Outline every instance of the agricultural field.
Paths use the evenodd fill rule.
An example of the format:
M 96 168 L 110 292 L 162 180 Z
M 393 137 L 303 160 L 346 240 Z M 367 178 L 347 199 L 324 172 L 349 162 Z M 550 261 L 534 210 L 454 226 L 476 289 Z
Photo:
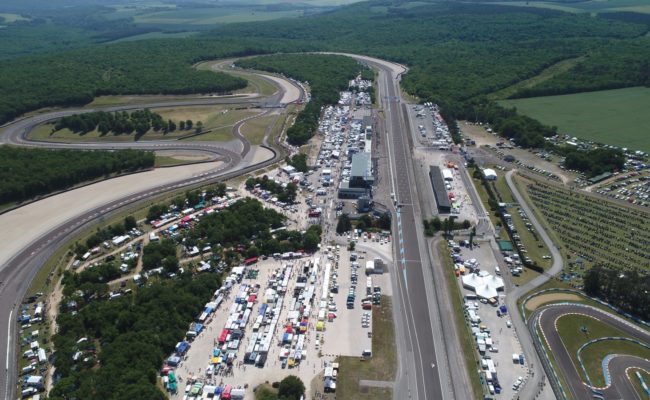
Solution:
M 257 10 L 249 7 L 226 7 L 186 8 L 177 8 L 166 10 L 159 10 L 135 14 L 133 17 L 136 24 L 154 24 L 158 25 L 171 24 L 178 25 L 182 24 L 193 25 L 205 25 L 263 21 L 284 18 L 298 17 L 303 15 L 303 10 L 291 10 L 273 11 L 261 9 Z
M 524 189 L 525 195 L 552 235 L 559 245 L 562 255 L 569 261 L 568 266 L 559 278 L 563 281 L 578 285 L 585 269 L 597 263 L 612 268 L 631 269 L 635 267 L 650 272 L 650 214 L 637 209 L 620 206 L 610 202 L 550 184 L 523 179 L 518 180 L 520 189 Z
M 5 13 L 0 13 L 0 23 L 4 24 L 8 24 L 20 21 L 28 21 L 29 19 L 17 14 Z
M 499 101 L 503 106 L 516 107 L 519 112 L 536 119 L 547 125 L 557 126 L 560 133 L 564 133 L 585 139 L 646 152 L 650 152 L 650 136 L 646 135 L 645 127 L 650 126 L 650 115 L 647 111 L 650 101 L 650 88 L 637 87 L 630 88 L 565 95 L 540 97 Z
M 597 13 L 619 11 L 643 13 L 650 13 L 650 6 L 646 0 L 606 0 L 604 1 L 584 1 L 580 2 L 544 1 L 507 1 L 495 2 L 492 4 L 497 4 L 526 7 L 543 8 L 575 13 Z

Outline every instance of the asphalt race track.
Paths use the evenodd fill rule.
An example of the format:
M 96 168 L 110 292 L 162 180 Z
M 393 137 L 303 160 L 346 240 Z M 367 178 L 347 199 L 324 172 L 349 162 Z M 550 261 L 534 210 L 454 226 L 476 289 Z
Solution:
M 399 323 L 405 331 L 406 343 L 398 343 L 398 348 L 403 347 L 399 357 L 403 374 L 402 379 L 398 376 L 394 389 L 394 398 L 425 399 L 441 399 L 454 398 L 453 387 L 441 378 L 441 369 L 445 373 L 449 370 L 445 357 L 437 357 L 441 349 L 435 346 L 434 333 L 437 329 L 431 321 L 440 321 L 432 287 L 425 279 L 425 268 L 431 268 L 424 245 L 426 247 L 424 236 L 418 230 L 420 220 L 414 205 L 418 198 L 413 178 L 411 148 L 408 139 L 409 135 L 402 105 L 399 87 L 399 66 L 371 58 L 352 56 L 380 71 L 378 80 L 381 103 L 386 115 L 386 133 L 388 140 L 389 156 L 391 172 L 391 184 L 398 206 L 393 217 L 394 256 L 395 266 L 392 272 L 393 281 L 398 289 L 394 291 L 398 296 L 394 313 L 400 313 Z
M 570 397 L 576 399 L 592 399 L 595 393 L 590 386 L 584 383 L 578 371 L 565 347 L 559 334 L 556 329 L 556 321 L 562 317 L 569 318 L 576 314 L 589 316 L 599 321 L 622 331 L 631 338 L 650 345 L 650 332 L 643 330 L 637 326 L 615 315 L 597 308 L 580 304 L 564 303 L 547 305 L 535 311 L 528 320 L 529 327 L 533 333 L 539 326 L 543 337 L 551 351 L 559 369 L 558 374 L 562 375 L 568 387 Z M 609 369 L 612 380 L 609 386 L 605 388 L 594 388 L 606 399 L 641 399 L 625 375 L 625 370 L 633 366 L 650 372 L 650 361 L 636 357 L 619 355 L 611 359 L 609 363 Z
M 17 375 L 16 341 L 18 337 L 16 323 L 20 304 L 32 281 L 44 263 L 63 245 L 71 238 L 98 221 L 144 202 L 151 197 L 175 190 L 200 186 L 224 180 L 259 169 L 279 161 L 284 155 L 273 146 L 265 145 L 260 146 L 271 151 L 274 156 L 264 161 L 255 163 L 248 157 L 251 147 L 238 130 L 245 121 L 239 121 L 232 129 L 237 139 L 226 143 L 170 141 L 146 141 L 127 143 L 61 143 L 29 141 L 27 133 L 38 124 L 75 113 L 97 111 L 117 111 L 147 108 L 200 106 L 216 104 L 246 104 L 253 107 L 276 108 L 285 106 L 284 91 L 277 81 L 259 74 L 277 87 L 276 93 L 267 97 L 246 97 L 204 98 L 107 107 L 91 109 L 56 111 L 20 119 L 5 125 L 0 142 L 12 145 L 54 148 L 103 149 L 137 148 L 144 150 L 184 150 L 214 153 L 225 164 L 220 168 L 192 177 L 140 192 L 102 205 L 75 217 L 33 239 L 29 245 L 16 254 L 5 264 L 0 267 L 0 342 L 6 351 L 2 354 L 4 373 L 0 375 L 0 399 L 16 399 Z M 286 84 L 298 87 L 299 98 L 291 101 L 303 100 L 305 94 L 300 86 L 286 80 Z M 254 117 L 262 116 L 268 112 L 264 112 Z

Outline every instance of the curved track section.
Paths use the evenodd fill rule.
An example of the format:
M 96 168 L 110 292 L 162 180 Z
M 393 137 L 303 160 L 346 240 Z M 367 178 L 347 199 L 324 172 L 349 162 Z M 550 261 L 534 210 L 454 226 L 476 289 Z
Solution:
M 650 344 L 650 332 L 643 329 L 613 314 L 594 307 L 575 303 L 558 303 L 542 307 L 535 311 L 528 320 L 528 325 L 531 332 L 536 332 L 538 328 L 541 333 L 541 338 L 533 333 L 533 337 L 539 342 L 544 340 L 552 353 L 560 373 L 567 384 L 570 397 L 576 399 L 589 399 L 599 395 L 607 399 L 633 399 L 640 398 L 629 381 L 625 376 L 625 369 L 632 367 L 649 370 L 650 361 L 637 357 L 620 355 L 613 357 L 609 360 L 608 367 L 612 380 L 609 386 L 605 388 L 593 388 L 584 383 L 578 371 L 579 366 L 575 365 L 562 340 L 557 330 L 557 321 L 563 317 L 570 318 L 571 315 L 581 315 L 593 318 L 623 332 L 631 338 L 645 344 Z M 554 373 L 547 370 L 549 374 Z
M 167 183 L 130 194 L 81 212 L 54 227 L 41 232 L 32 238 L 23 238 L 28 244 L 19 251 L 3 260 L 0 270 L 0 342 L 7 353 L 2 354 L 5 373 L 0 374 L 0 398 L 11 399 L 16 398 L 17 366 L 16 342 L 18 338 L 16 323 L 20 303 L 35 276 L 46 261 L 63 245 L 73 237 L 90 226 L 119 212 L 146 202 L 149 198 L 179 189 L 195 187 L 228 179 L 272 164 L 284 158 L 282 150 L 276 149 L 277 142 L 272 146 L 265 144 L 261 146 L 272 152 L 272 157 L 257 163 L 250 151 L 252 145 L 241 135 L 240 127 L 249 119 L 266 115 L 268 111 L 240 121 L 232 128 L 237 139 L 226 143 L 170 141 L 148 141 L 124 143 L 70 143 L 30 141 L 27 136 L 30 130 L 42 123 L 77 113 L 83 113 L 102 110 L 107 112 L 150 108 L 200 106 L 216 104 L 244 104 L 264 108 L 279 108 L 305 97 L 302 87 L 286 80 L 285 85 L 277 85 L 277 77 L 259 74 L 279 89 L 273 95 L 266 97 L 242 97 L 206 98 L 158 102 L 87 109 L 56 111 L 20 119 L 4 125 L 4 130 L 0 142 L 21 146 L 54 148 L 93 149 L 110 149 L 133 148 L 145 150 L 177 150 L 216 153 L 223 164 L 216 168 L 179 180 L 170 179 Z M 288 86 L 298 87 L 287 97 L 284 87 Z

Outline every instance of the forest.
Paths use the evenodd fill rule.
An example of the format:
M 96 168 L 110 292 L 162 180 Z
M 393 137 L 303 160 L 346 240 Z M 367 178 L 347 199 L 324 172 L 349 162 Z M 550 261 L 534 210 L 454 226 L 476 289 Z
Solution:
M 325 55 L 315 55 L 283 54 L 245 59 L 237 61 L 237 65 L 243 68 L 255 69 L 282 74 L 303 82 L 309 82 L 311 99 L 296 119 L 295 123 L 287 130 L 287 138 L 290 143 L 296 145 L 305 144 L 313 135 L 316 131 L 322 105 L 337 104 L 339 97 L 339 91 L 347 89 L 349 81 L 368 69 L 349 57 Z
M 239 44 L 222 44 L 217 41 L 171 40 L 153 40 L 155 41 L 130 42 L 90 47 L 54 55 L 28 56 L 0 62 L 0 123 L 6 122 L 27 111 L 50 106 L 75 106 L 89 103 L 96 95 L 152 94 L 228 93 L 246 86 L 247 82 L 243 79 L 220 73 L 196 70 L 190 65 L 202 60 L 264 52 L 263 48 L 247 48 L 245 40 Z
M 66 189 L 80 183 L 116 174 L 127 173 L 152 168 L 154 164 L 154 153 L 135 150 L 103 151 L 56 150 L 30 148 L 18 148 L 6 146 L 0 146 L 0 204 L 24 201 L 56 191 Z
M 650 275 L 646 272 L 642 272 L 637 268 L 626 270 L 623 274 L 620 269 L 607 267 L 597 264 L 588 270 L 584 277 L 584 289 L 587 294 L 598 298 L 619 308 L 624 312 L 629 313 L 646 321 L 650 319 L 650 303 L 648 303 L 648 293 L 650 290 Z
M 57 372 L 61 377 L 47 398 L 56 400 L 73 398 L 94 400 L 117 399 L 138 399 L 163 400 L 168 397 L 157 387 L 157 373 L 165 358 L 174 348 L 175 344 L 183 337 L 189 322 L 211 297 L 215 289 L 220 286 L 220 278 L 213 274 L 205 274 L 194 277 L 184 273 L 177 279 L 164 281 L 137 289 L 132 293 L 113 300 L 92 301 L 74 313 L 66 308 L 66 301 L 62 302 L 62 311 L 57 320 L 59 330 L 52 340 L 58 352 L 54 362 Z M 73 361 L 73 355 L 80 350 L 86 361 Z M 84 336 L 88 340 L 77 343 Z

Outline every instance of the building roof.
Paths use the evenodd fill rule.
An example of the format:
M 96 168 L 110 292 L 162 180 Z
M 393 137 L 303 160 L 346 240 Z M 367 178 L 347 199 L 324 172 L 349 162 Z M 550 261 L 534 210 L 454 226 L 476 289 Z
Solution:
M 431 166 L 429 174 L 435 199 L 439 209 L 444 209 L 448 210 L 452 207 L 445 188 L 445 184 L 439 167 L 435 166 Z
M 356 153 L 352 156 L 351 171 L 350 177 L 363 177 L 364 179 L 370 175 L 370 167 L 369 169 L 370 161 L 370 154 L 363 152 L 361 153 Z
M 498 242 L 499 248 L 502 251 L 513 251 L 513 247 L 511 242 L 506 240 L 502 240 Z
M 483 173 L 485 177 L 497 177 L 496 171 L 492 169 L 488 168 L 484 169 L 483 168 Z

